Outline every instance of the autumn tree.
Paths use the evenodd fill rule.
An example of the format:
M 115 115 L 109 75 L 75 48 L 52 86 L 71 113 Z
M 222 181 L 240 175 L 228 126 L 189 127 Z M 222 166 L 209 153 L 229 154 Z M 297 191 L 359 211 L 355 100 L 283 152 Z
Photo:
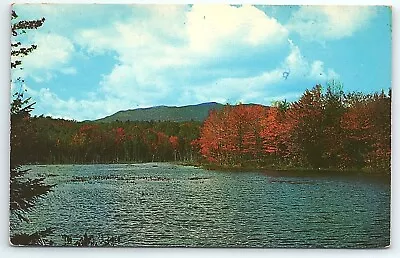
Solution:
M 388 172 L 390 168 L 391 146 L 391 94 L 386 95 L 384 92 L 366 95 L 359 93 L 354 93 L 346 95 L 346 111 L 341 118 L 340 125 L 343 132 L 343 139 L 341 161 L 341 167 L 355 167 L 360 168 L 367 167 L 377 169 L 381 169 Z
M 343 141 L 341 145 L 342 151 L 340 166 L 344 168 L 351 167 L 362 168 L 365 164 L 365 159 L 367 154 L 370 150 L 372 138 L 371 139 L 372 126 L 370 118 L 370 112 L 368 103 L 364 97 L 357 99 L 353 99 L 359 97 L 356 95 L 349 95 L 348 97 L 351 102 L 341 119 L 340 124 L 343 134 Z
M 170 136 L 169 139 L 169 141 L 173 149 L 174 155 L 174 161 L 178 160 L 177 159 L 177 152 L 179 145 L 179 140 L 177 136 Z
M 271 163 L 283 162 L 287 158 L 288 154 L 288 145 L 289 147 L 291 125 L 286 118 L 286 113 L 289 106 L 280 106 L 278 102 L 277 104 L 268 109 L 264 117 L 262 117 L 260 122 L 262 130 L 261 129 L 260 135 L 263 145 L 262 149 L 265 155 L 265 159 L 267 159 L 269 163 L 268 165 L 271 165 Z
M 322 160 L 323 146 L 322 137 L 323 139 L 323 129 L 322 125 L 323 119 L 323 98 L 321 85 L 317 85 L 310 90 L 306 90 L 299 100 L 292 103 L 290 108 L 288 111 L 288 123 L 292 124 L 290 135 L 290 142 L 288 149 L 291 159 L 299 165 L 304 166 L 310 166 L 316 168 L 321 167 L 323 164 Z
M 391 89 L 387 94 L 383 91 L 379 94 L 377 93 L 373 94 L 373 100 L 371 104 L 372 114 L 372 118 L 373 130 L 372 134 L 373 142 L 373 146 L 372 150 L 368 155 L 367 162 L 368 166 L 390 172 L 391 162 Z
M 228 105 L 218 111 L 212 111 L 204 122 L 198 143 L 199 143 L 200 151 L 203 157 L 210 162 L 225 166 L 247 165 L 251 163 L 256 165 L 260 163 L 263 155 L 263 143 L 261 135 L 262 126 L 260 122 L 262 117 L 266 116 L 267 108 L 259 105 L 246 105 L 240 104 L 235 106 Z

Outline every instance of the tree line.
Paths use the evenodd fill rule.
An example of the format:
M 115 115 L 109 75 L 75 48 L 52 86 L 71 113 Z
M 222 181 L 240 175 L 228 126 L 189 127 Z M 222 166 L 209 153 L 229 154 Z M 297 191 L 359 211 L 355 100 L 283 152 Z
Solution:
M 225 167 L 241 167 L 245 166 L 254 167 L 281 168 L 285 167 L 322 169 L 362 169 L 370 171 L 383 171 L 389 173 L 390 169 L 391 147 L 391 91 L 368 94 L 358 92 L 344 93 L 340 84 L 331 81 L 324 91 L 321 85 L 317 85 L 310 90 L 306 90 L 298 100 L 291 103 L 284 101 L 277 101 L 270 107 L 258 105 L 227 105 L 221 111 L 212 111 L 201 128 L 200 136 L 197 142 L 202 157 L 208 162 L 215 165 Z
M 13 148 L 25 159 L 24 163 L 32 164 L 39 163 L 43 164 L 106 163 L 173 161 L 193 161 L 198 159 L 198 154 L 191 142 L 199 137 L 201 123 L 196 121 L 182 122 L 158 122 L 154 121 L 101 123 L 87 122 L 77 122 L 40 116 L 26 119 L 25 125 L 20 128 L 20 141 L 25 143 Z
M 26 117 L 19 126 L 18 139 L 13 140 L 13 149 L 19 157 L 24 157 L 23 163 L 61 164 L 66 163 L 105 163 L 181 161 L 211 164 L 222 167 L 286 168 L 345 169 L 389 170 L 391 153 L 391 91 L 370 94 L 358 93 L 344 93 L 339 83 L 330 83 L 325 90 L 319 85 L 305 91 L 299 100 L 290 103 L 286 101 L 277 101 L 271 106 L 252 104 L 225 105 L 221 110 L 212 110 L 203 123 L 192 121 L 185 122 L 155 121 L 98 123 L 94 122 L 78 122 L 41 116 Z

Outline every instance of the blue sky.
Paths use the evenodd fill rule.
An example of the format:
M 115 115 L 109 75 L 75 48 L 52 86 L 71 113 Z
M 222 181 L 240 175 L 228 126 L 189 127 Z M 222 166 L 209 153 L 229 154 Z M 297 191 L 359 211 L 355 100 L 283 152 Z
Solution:
M 154 5 L 50 5 L 20 4 L 13 7 L 21 19 L 33 19 L 45 17 L 46 21 L 41 28 L 24 35 L 23 42 L 37 44 L 39 49 L 23 59 L 24 71 L 14 70 L 12 76 L 23 76 L 26 82 L 25 87 L 36 103 L 34 113 L 76 120 L 97 119 L 122 110 L 160 105 L 186 105 L 212 101 L 234 104 L 239 102 L 269 105 L 272 101 L 286 99 L 290 101 L 298 99 L 305 90 L 317 84 L 324 84 L 333 79 L 342 83 L 345 91 L 374 92 L 391 88 L 391 12 L 389 8 L 376 6 L 350 7 L 324 6 L 286 6 L 174 5 L 170 6 Z M 286 80 L 283 76 L 283 72 L 290 72 Z

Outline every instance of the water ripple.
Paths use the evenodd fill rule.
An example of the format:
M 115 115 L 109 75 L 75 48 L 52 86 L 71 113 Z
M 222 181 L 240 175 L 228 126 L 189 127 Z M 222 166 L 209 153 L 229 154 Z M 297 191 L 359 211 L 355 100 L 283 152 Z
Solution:
M 272 177 L 257 173 L 230 173 L 205 170 L 162 163 L 142 164 L 32 166 L 33 174 L 45 176 L 47 182 L 57 184 L 53 192 L 38 202 L 36 209 L 30 213 L 31 223 L 22 223 L 14 232 L 42 229 L 46 227 L 56 228 L 59 234 L 53 236 L 56 244 L 63 245 L 61 234 L 80 235 L 86 232 L 96 235 L 120 235 L 122 246 L 225 247 L 261 247 L 340 248 L 383 247 L 390 244 L 390 186 L 350 178 L 330 177 L 312 178 L 290 177 Z

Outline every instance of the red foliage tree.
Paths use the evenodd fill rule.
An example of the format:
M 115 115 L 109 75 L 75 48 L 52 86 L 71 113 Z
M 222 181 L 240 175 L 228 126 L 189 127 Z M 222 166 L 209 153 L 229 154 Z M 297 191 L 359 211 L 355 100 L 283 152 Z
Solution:
M 234 106 L 227 105 L 222 110 L 210 112 L 209 116 L 204 123 L 201 132 L 199 143 L 200 151 L 203 157 L 210 162 L 216 163 L 220 165 L 241 165 L 250 162 L 258 162 L 262 151 L 261 126 L 260 122 L 262 117 L 266 114 L 267 108 L 259 105 L 240 105 Z
M 290 132 L 292 126 L 286 118 L 286 110 L 283 110 L 278 107 L 272 107 L 268 109 L 267 113 L 261 120 L 262 131 L 261 132 L 261 136 L 263 144 L 263 151 L 269 155 L 273 154 L 275 158 L 282 158 L 286 157 L 288 153 L 287 149 L 289 144 L 290 138 L 289 132 Z
M 341 166 L 346 167 L 362 167 L 367 166 L 373 168 L 377 168 L 386 169 L 390 168 L 391 146 L 391 114 L 390 110 L 391 104 L 391 96 L 383 93 L 364 96 L 360 94 L 354 94 L 347 97 L 348 107 L 340 122 L 341 127 L 343 131 L 343 155 L 341 155 Z
M 179 138 L 176 136 L 170 136 L 169 138 L 169 142 L 172 147 L 174 154 L 174 159 L 176 162 L 177 158 L 177 152 L 179 145 Z

